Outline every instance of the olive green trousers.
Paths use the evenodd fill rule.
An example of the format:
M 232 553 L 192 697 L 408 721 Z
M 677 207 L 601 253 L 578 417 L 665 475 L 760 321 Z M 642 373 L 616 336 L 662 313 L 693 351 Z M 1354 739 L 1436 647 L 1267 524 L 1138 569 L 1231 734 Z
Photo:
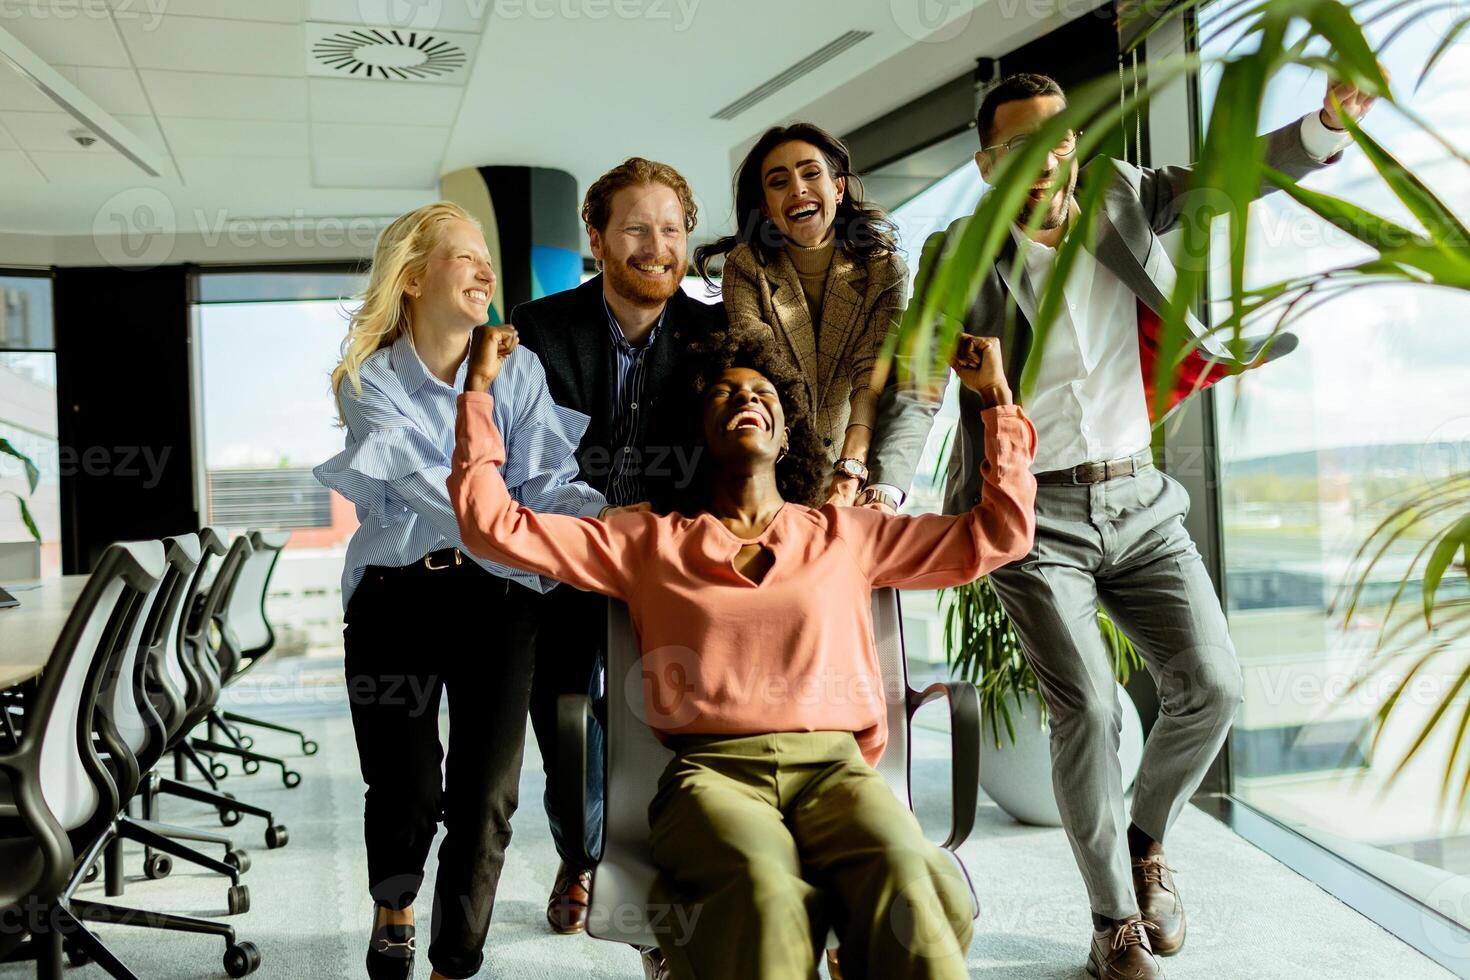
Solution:
M 850 731 L 742 736 L 677 736 L 670 743 L 676 754 L 660 778 L 659 789 L 649 808 L 653 857 L 661 872 L 651 900 L 674 911 L 662 920 L 679 926 L 660 931 L 660 947 L 676 980 L 811 980 L 831 929 L 838 935 L 844 980 L 968 979 L 964 958 L 973 934 L 970 889 L 953 857 L 925 838 L 916 819 L 862 757 Z

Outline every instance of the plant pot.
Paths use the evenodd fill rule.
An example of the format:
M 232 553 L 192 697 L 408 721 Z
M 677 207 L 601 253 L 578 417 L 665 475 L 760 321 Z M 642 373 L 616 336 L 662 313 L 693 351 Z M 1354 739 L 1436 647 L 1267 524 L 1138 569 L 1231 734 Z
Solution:
M 1039 826 L 1061 826 L 1061 821 L 1053 790 L 1049 733 L 1041 722 L 1041 703 L 1036 695 L 1024 697 L 1021 711 L 1011 706 L 1016 738 L 1010 743 L 1002 724 L 1000 748 L 996 747 L 988 717 L 983 719 L 980 760 L 980 784 L 986 795 L 1008 814 L 1021 823 Z M 1123 714 L 1119 754 L 1125 792 L 1132 787 L 1141 762 L 1144 742 L 1142 725 L 1136 708 L 1124 689 L 1118 684 L 1117 691 Z
M 14 582 L 39 578 L 41 574 L 41 546 L 39 542 L 30 540 L 15 542 L 0 542 L 0 582 Z

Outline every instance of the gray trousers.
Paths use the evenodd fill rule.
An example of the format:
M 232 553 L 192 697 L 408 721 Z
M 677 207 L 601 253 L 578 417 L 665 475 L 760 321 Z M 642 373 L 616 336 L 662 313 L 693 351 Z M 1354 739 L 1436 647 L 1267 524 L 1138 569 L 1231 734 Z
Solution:
M 1158 686 L 1162 710 L 1147 742 L 1134 791 L 1131 821 L 1161 842 L 1222 746 L 1241 699 L 1241 675 L 1223 612 L 1198 552 L 1182 523 L 1189 506 L 1188 494 L 1178 482 L 1152 467 L 1129 476 L 1089 485 L 1049 485 L 1038 487 L 1036 540 L 1028 557 L 992 573 L 990 579 L 1013 623 L 1048 708 L 1054 789 L 1063 824 L 1083 875 L 1093 912 L 1120 919 L 1137 913 L 1126 834 L 1128 824 L 1118 756 L 1122 715 L 1110 656 L 1100 636 L 1095 611 L 1099 602 L 1135 645 Z

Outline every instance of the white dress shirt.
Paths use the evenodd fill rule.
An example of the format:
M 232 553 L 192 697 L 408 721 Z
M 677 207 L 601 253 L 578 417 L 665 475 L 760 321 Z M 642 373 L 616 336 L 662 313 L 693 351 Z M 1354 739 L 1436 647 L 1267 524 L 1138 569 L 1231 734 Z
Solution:
M 1082 462 L 1114 460 L 1139 452 L 1150 444 L 1151 436 L 1138 344 L 1137 299 L 1112 271 L 1101 265 L 1090 252 L 1079 253 L 1063 290 L 1065 301 L 1040 350 L 1031 354 L 1042 359 L 1026 408 L 1038 431 L 1038 448 L 1032 470 L 1037 473 L 1073 467 Z M 1054 267 L 1057 250 L 1029 239 L 1017 225 L 1010 229 L 1023 258 L 1023 273 L 1039 298 Z M 1302 119 L 1301 132 L 1304 147 L 1313 158 L 1323 162 L 1350 142 L 1350 136 L 1329 130 L 1314 111 Z

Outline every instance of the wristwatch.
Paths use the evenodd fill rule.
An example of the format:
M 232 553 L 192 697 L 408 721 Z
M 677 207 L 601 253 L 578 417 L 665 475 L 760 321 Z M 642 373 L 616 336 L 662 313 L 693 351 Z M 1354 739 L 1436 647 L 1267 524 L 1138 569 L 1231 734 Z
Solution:
M 889 493 L 878 487 L 866 487 L 858 496 L 857 500 L 860 505 L 871 503 L 878 503 L 886 506 L 896 512 L 899 510 L 899 502 Z
M 837 460 L 834 465 L 835 472 L 841 475 L 863 481 L 867 479 L 869 470 L 860 459 L 845 457 Z

